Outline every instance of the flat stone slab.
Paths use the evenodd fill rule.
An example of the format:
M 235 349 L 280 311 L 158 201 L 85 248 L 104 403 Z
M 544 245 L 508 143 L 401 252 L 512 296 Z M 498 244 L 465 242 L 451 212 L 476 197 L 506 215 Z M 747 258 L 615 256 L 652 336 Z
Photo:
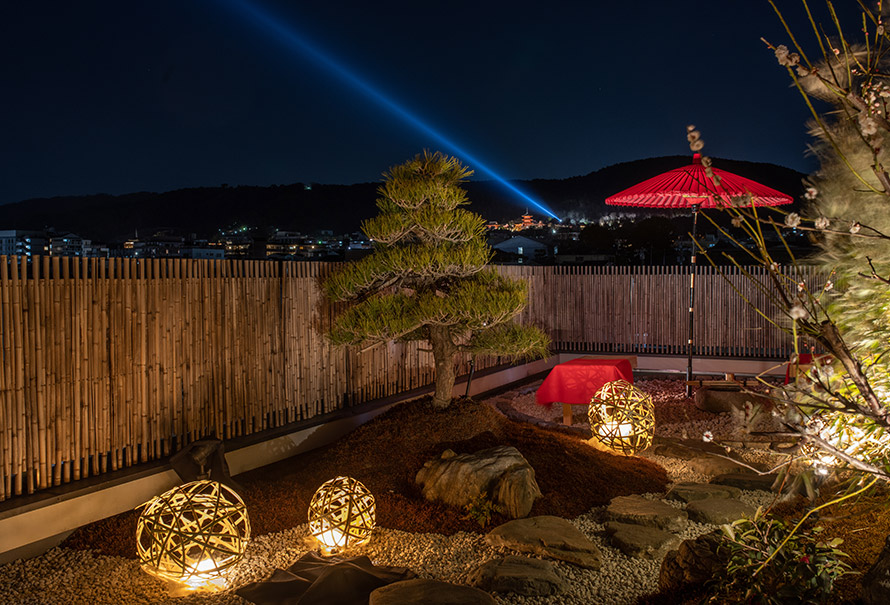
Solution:
M 690 459 L 696 457 L 712 454 L 722 454 L 726 452 L 723 447 L 711 442 L 704 442 L 699 435 L 696 439 L 683 439 L 660 437 L 655 438 L 651 449 L 651 453 L 662 456 L 680 459 Z
M 393 583 L 376 589 L 370 593 L 369 605 L 404 605 L 413 604 L 436 605 L 495 605 L 496 601 L 491 595 L 477 588 L 428 579 L 414 579 Z
M 701 475 L 712 476 L 723 474 L 740 472 L 745 469 L 742 465 L 727 459 L 708 455 L 704 455 L 691 458 L 686 461 L 686 466 L 691 470 Z
M 769 474 L 761 475 L 751 472 L 740 472 L 738 473 L 727 473 L 719 475 L 711 479 L 711 484 L 730 486 L 743 490 L 748 490 L 773 491 L 772 488 L 778 477 L 776 474 Z
M 628 556 L 639 559 L 662 559 L 668 551 L 677 549 L 681 542 L 680 538 L 676 535 L 656 528 L 610 521 L 605 524 L 606 531 L 611 537 L 612 544 Z
M 468 581 L 471 585 L 489 592 L 510 592 L 530 596 L 545 596 L 559 593 L 565 590 L 566 584 L 549 561 L 512 555 L 502 558 L 492 559 L 484 563 L 468 575 Z
M 662 502 L 647 499 L 637 495 L 614 497 L 605 511 L 606 520 L 646 526 L 674 532 L 680 531 L 687 525 L 688 517 L 687 513 Z
M 687 503 L 697 500 L 702 500 L 708 498 L 729 498 L 738 499 L 741 495 L 741 490 L 735 487 L 715 484 L 687 483 L 680 483 L 673 486 L 667 493 L 666 498 L 676 500 Z
M 754 507 L 742 501 L 724 498 L 709 498 L 701 500 L 697 500 L 689 503 L 686 509 L 690 520 L 700 523 L 720 525 L 732 522 L 743 517 L 752 517 L 755 512 Z
M 525 519 L 514 520 L 497 527 L 486 535 L 485 540 L 491 546 L 507 548 L 521 552 L 526 552 L 568 562 L 586 568 L 596 570 L 601 567 L 601 554 L 596 545 L 571 523 L 561 518 L 553 516 L 538 516 Z

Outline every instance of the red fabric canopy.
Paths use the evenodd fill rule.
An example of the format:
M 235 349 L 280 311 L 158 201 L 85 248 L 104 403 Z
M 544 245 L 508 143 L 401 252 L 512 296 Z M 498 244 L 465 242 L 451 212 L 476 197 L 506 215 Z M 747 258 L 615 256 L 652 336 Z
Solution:
M 699 154 L 694 154 L 692 165 L 675 169 L 651 178 L 605 199 L 606 203 L 612 205 L 639 206 L 665 208 L 686 208 L 697 204 L 704 208 L 723 207 L 732 204 L 742 206 L 774 206 L 793 202 L 790 196 L 746 178 L 712 167 L 712 173 L 720 177 L 720 186 L 715 185 L 707 176 Z
M 633 384 L 633 374 L 632 367 L 627 359 L 578 358 L 555 366 L 548 375 L 536 393 L 536 403 L 540 405 L 548 405 L 554 402 L 587 405 L 600 388 L 610 381 L 625 380 Z

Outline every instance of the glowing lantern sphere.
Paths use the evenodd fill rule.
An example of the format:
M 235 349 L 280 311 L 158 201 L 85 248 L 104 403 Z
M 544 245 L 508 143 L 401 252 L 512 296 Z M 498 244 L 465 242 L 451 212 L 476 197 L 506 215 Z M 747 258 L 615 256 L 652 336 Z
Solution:
M 589 406 L 588 413 L 593 438 L 598 442 L 616 452 L 628 456 L 647 448 L 653 439 L 655 422 L 653 402 L 650 395 L 636 388 L 627 381 L 618 380 L 607 383 L 596 393 Z
M 326 551 L 333 553 L 366 543 L 370 538 L 375 522 L 375 501 L 371 492 L 359 481 L 349 477 L 339 476 L 326 482 L 320 486 L 311 499 L 308 512 L 310 532 L 321 544 Z
M 236 492 L 216 481 L 202 480 L 182 485 L 166 492 L 147 503 L 137 522 L 136 538 L 137 552 L 144 570 L 161 578 L 182 583 L 192 588 L 207 587 L 221 583 L 226 573 L 240 561 L 250 537 L 250 525 L 245 505 Z

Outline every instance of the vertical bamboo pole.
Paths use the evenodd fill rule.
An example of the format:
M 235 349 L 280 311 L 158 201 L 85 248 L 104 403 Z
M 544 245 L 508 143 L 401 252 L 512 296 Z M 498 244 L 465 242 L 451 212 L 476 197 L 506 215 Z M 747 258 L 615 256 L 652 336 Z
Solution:
M 10 286 L 9 278 L 8 259 L 6 255 L 0 255 L 0 336 L 2 336 L 2 357 L 0 357 L 0 400 L 2 404 L 0 414 L 0 430 L 2 430 L 2 473 L 3 477 L 2 486 L 2 501 L 12 496 L 12 479 L 14 471 L 14 447 L 15 429 L 18 422 L 15 412 L 14 389 L 15 380 L 14 371 L 14 357 L 16 352 L 12 340 L 13 323 L 11 317 Z

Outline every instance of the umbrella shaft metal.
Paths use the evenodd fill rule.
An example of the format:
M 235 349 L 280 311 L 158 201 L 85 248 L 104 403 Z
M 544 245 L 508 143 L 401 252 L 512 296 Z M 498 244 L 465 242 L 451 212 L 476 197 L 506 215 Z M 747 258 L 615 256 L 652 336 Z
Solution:
M 693 217 L 692 241 L 691 258 L 690 281 L 688 317 L 687 365 L 686 378 L 687 381 L 686 392 L 687 397 L 691 395 L 691 385 L 687 383 L 692 380 L 692 366 L 694 351 L 694 312 L 695 290 L 695 282 L 697 267 L 696 258 L 697 260 L 696 252 L 697 246 L 696 241 L 699 204 L 692 205 Z

